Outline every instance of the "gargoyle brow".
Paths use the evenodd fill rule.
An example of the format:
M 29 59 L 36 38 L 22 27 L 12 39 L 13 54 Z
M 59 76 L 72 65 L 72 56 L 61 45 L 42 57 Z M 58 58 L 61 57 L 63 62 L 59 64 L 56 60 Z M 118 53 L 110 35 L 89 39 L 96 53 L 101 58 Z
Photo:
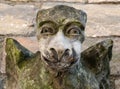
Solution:
M 41 27 L 43 25 L 49 23 L 47 24 L 51 23 L 55 25 L 56 25 L 56 23 L 50 20 L 44 20 L 46 21 L 42 21 L 39 23 L 39 27 Z
M 72 25 L 77 25 L 82 29 L 80 30 L 84 30 L 86 28 L 78 21 L 73 21 L 69 22 L 65 24 L 65 28 L 66 28 Z

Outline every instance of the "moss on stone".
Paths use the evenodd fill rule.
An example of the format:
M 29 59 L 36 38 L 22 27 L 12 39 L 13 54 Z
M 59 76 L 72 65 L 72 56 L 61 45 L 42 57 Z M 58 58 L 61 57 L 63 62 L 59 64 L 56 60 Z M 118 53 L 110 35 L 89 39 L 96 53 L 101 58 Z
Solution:
M 22 51 L 21 50 L 20 48 L 19 50 L 16 43 L 18 43 L 14 40 L 10 38 L 7 38 L 6 41 L 6 48 L 5 46 L 7 55 L 9 58 L 10 59 L 12 59 L 10 60 L 16 64 L 20 61 L 24 59 L 25 57 Z
M 69 71 L 71 73 L 65 73 L 63 77 L 61 76 L 55 77 L 55 75 L 50 73 L 50 70 L 47 70 L 50 68 L 47 68 L 40 58 L 40 53 L 38 52 L 34 54 L 33 54 L 27 50 L 15 40 L 11 38 L 7 38 L 6 41 L 6 52 L 7 54 L 6 59 L 6 63 L 7 81 L 7 89 L 72 89 L 76 87 L 80 87 L 77 89 L 98 89 L 98 83 L 102 84 L 102 81 L 107 81 L 105 82 L 107 83 L 103 86 L 109 89 L 109 85 L 107 82 L 108 81 L 110 80 L 108 79 L 109 73 L 109 61 L 111 57 L 107 55 L 111 55 L 112 45 L 112 41 L 108 40 L 101 42 L 93 46 L 86 50 L 82 53 L 82 58 L 85 58 L 79 62 L 81 62 L 79 67 L 77 67 Z M 90 61 L 92 56 L 95 57 L 94 60 L 101 61 L 103 61 L 99 63 L 102 63 L 102 70 L 100 70 L 99 74 L 96 74 L 96 70 L 98 71 L 97 67 L 99 67 L 100 66 L 93 67 L 93 68 L 92 68 L 87 65 L 91 65 L 89 61 Z M 91 55 L 91 53 L 98 53 L 97 56 Z M 56 85 L 61 81 L 62 81 L 62 85 Z M 101 73 L 105 73 L 107 74 L 103 76 L 99 76 L 102 74 Z M 85 62 L 82 62 L 83 60 Z M 94 71 L 93 70 L 93 69 L 94 67 Z M 101 85 L 100 87 L 102 87 Z M 31 55 L 28 55 L 29 54 Z M 81 64 L 82 63 L 82 66 Z M 101 79 L 103 80 L 100 80 Z

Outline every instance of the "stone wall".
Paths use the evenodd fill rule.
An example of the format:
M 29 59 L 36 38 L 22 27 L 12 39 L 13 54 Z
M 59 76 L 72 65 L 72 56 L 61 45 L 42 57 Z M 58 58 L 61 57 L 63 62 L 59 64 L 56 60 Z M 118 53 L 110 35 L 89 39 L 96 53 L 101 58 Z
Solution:
M 120 0 L 6 0 L 8 1 L 17 2 L 15 1 L 20 2 L 66 2 L 75 3 L 73 2 L 78 3 L 112 3 L 116 4 L 120 3 Z M 5 0 L 1 0 L 3 1 Z
M 49 0 L 43 0 L 46 1 L 41 3 L 40 0 L 9 0 L 7 1 L 1 0 L 0 7 L 0 69 L 1 73 L 5 73 L 5 58 L 4 45 L 4 41 L 6 37 L 11 37 L 17 39 L 20 43 L 33 52 L 36 52 L 38 49 L 38 44 L 36 40 L 34 27 L 36 11 L 37 13 L 38 9 L 48 8 L 51 7 L 55 5 L 62 4 L 72 6 L 76 8 L 84 10 L 87 14 L 88 15 L 88 19 L 86 29 L 86 39 L 83 45 L 83 50 L 96 43 L 102 40 L 107 39 L 113 39 L 114 43 L 113 52 L 113 57 L 111 63 L 110 61 L 111 71 L 111 75 L 112 89 L 120 89 L 120 6 L 119 2 L 120 0 L 88 0 L 89 2 L 90 3 L 97 2 L 101 2 L 105 1 L 110 2 L 118 2 L 118 4 L 117 5 L 113 4 L 83 4 L 78 2 L 80 2 L 86 1 L 84 0 L 50 0 L 53 2 L 46 2 Z M 19 3 L 11 2 L 9 1 L 35 1 L 27 3 L 23 2 Z M 0 77 L 0 86 L 3 84 L 1 80 L 2 80 L 1 75 Z M 0 88 L 1 89 L 3 88 L 0 87 Z M 78 3 L 74 3 L 75 2 L 76 2 Z
M 59 2 L 66 3 L 64 2 L 74 3 L 78 3 L 91 4 L 120 4 L 120 0 L 0 0 L 0 2 L 4 2 L 11 3 L 12 1 L 12 4 L 17 2 L 18 3 L 25 2 L 23 3 L 34 2 L 38 2 L 36 3 L 43 2 Z

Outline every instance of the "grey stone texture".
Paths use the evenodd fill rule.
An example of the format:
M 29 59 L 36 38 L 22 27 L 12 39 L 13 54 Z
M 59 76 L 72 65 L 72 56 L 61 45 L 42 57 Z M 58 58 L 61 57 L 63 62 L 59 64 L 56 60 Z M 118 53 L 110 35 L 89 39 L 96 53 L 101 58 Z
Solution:
M 87 17 L 88 19 L 86 29 L 86 36 L 94 37 L 99 36 L 119 36 L 120 30 L 119 31 L 120 25 L 120 5 L 98 5 L 90 4 L 86 5 L 80 4 L 64 3 L 66 5 L 72 6 L 76 8 L 84 10 L 87 13 L 88 17 Z M 4 4 L 1 3 L 0 6 L 1 6 L 0 9 L 0 27 L 1 29 L 0 34 L 5 35 L 13 35 L 11 34 L 18 35 L 33 35 L 34 33 L 34 28 L 31 26 L 33 25 L 35 21 L 35 17 L 36 13 L 39 8 L 34 6 L 35 5 L 18 5 L 12 6 Z M 55 5 L 62 4 L 62 3 L 43 3 L 42 8 L 47 8 L 51 7 Z M 7 31 L 3 31 L 6 30 L 7 28 Z
M 120 0 L 9 0 L 7 1 L 18 2 L 32 2 L 30 1 L 35 2 L 46 1 L 44 2 L 48 1 L 51 2 L 49 1 L 54 2 L 72 2 L 85 3 L 116 3 L 120 2 Z
M 35 7 L 32 5 L 20 5 L 12 6 L 0 3 L 0 34 L 3 35 L 31 35 L 34 30 L 33 28 L 31 29 L 30 25 L 32 24 L 35 18 L 34 15 L 35 17 L 34 13 L 35 15 Z
M 5 37 L 0 36 L 0 73 L 3 72 L 1 73 L 5 73 L 5 60 L 4 57 L 5 59 L 4 50 L 4 39 Z
M 120 38 L 118 37 L 103 37 L 101 38 L 86 38 L 84 43 L 83 44 L 83 50 L 89 47 L 89 46 L 94 44 L 100 41 L 107 39 L 112 39 L 114 41 L 113 50 L 113 54 L 112 59 L 110 64 L 111 68 L 111 74 L 116 75 L 120 75 L 120 64 L 119 66 L 120 62 L 120 54 L 119 56 L 120 52 L 119 54 L 120 50 L 120 45 L 119 47 L 120 42 Z
M 0 89 L 6 89 L 5 85 L 6 79 L 6 78 L 5 74 L 1 74 L 0 72 Z
M 110 63 L 111 69 L 111 76 L 112 74 L 115 75 L 119 75 L 120 73 L 120 67 L 119 63 L 120 65 L 119 57 L 120 59 L 119 51 L 120 53 L 120 48 L 119 44 L 120 42 L 120 38 L 118 37 L 109 37 L 95 38 L 87 37 L 86 39 L 85 37 L 85 42 L 83 42 L 82 49 L 83 50 L 84 50 L 90 47 L 90 46 L 95 44 L 103 40 L 108 39 L 112 39 L 114 41 L 113 50 L 113 55 L 112 59 Z M 34 53 L 37 51 L 38 51 L 38 45 L 37 38 L 35 37 L 17 37 L 13 38 L 15 39 L 23 45 L 25 46 L 23 47 L 25 47 Z
M 82 4 L 76 4 L 68 3 L 70 4 L 64 3 L 66 6 L 66 4 L 70 6 L 72 6 L 76 8 L 81 9 L 87 13 L 87 19 L 88 17 L 86 28 L 86 32 L 85 30 L 86 36 L 94 37 L 99 36 L 108 36 L 112 35 L 115 36 L 113 35 L 119 36 L 120 34 L 119 35 L 120 31 L 119 29 L 120 27 L 120 5 L 109 5 L 103 4 L 105 5 L 101 4 L 103 5 L 89 4 L 84 5 Z M 42 8 L 48 8 L 52 6 L 57 5 L 58 3 L 53 3 L 55 4 L 49 3 L 44 3 Z M 62 3 L 59 3 L 59 5 L 60 4 Z
M 120 79 L 116 79 L 118 80 L 115 80 L 115 85 L 116 85 L 115 89 L 120 89 Z
M 55 5 L 62 4 L 72 6 L 76 8 L 84 10 L 87 13 L 88 17 L 87 25 L 85 34 L 86 34 L 87 37 L 83 45 L 83 49 L 85 49 L 94 44 L 105 39 L 111 38 L 114 42 L 113 51 L 113 55 L 111 63 L 110 61 L 111 71 L 111 75 L 115 75 L 113 77 L 113 79 L 116 81 L 112 84 L 114 85 L 115 82 L 115 89 L 120 89 L 119 83 L 120 77 L 114 77 L 115 76 L 120 76 L 120 4 L 83 4 L 79 3 L 57 2 L 47 2 L 47 1 L 41 4 L 41 2 L 37 1 L 38 2 L 29 3 L 25 3 L 27 4 L 22 3 L 6 2 L 4 3 L 10 3 L 10 5 L 2 3 L 0 3 L 0 60 L 2 60 L 4 62 L 4 56 L 6 55 L 2 52 L 3 46 L 3 41 L 4 37 L 8 37 L 7 36 L 15 38 L 26 47 L 30 50 L 35 53 L 38 49 L 38 44 L 35 37 L 31 37 L 35 35 L 34 26 L 36 12 L 40 9 L 47 8 L 51 7 Z M 103 0 L 89 0 L 90 3 L 97 2 L 103 2 Z M 3 66 L 5 64 L 3 63 L 1 66 L 1 62 L 0 62 L 0 66 L 3 73 L 5 70 Z M 119 0 L 113 0 L 112 2 L 116 2 L 115 1 L 119 2 Z M 112 1 L 110 0 L 105 0 L 106 2 L 109 1 L 111 2 Z M 0 0 L 0 2 L 4 2 L 4 0 Z
M 90 4 L 91 3 L 115 3 L 120 2 L 120 0 L 88 0 Z
M 81 56 L 82 58 L 80 61 L 78 66 L 72 68 L 65 72 L 55 71 L 52 71 L 51 68 L 47 67 L 43 60 L 42 61 L 38 52 L 34 54 L 19 44 L 16 40 L 9 38 L 7 39 L 6 40 L 6 44 L 5 49 L 7 54 L 6 57 L 6 65 L 7 79 L 6 88 L 9 89 L 53 89 L 73 89 L 77 88 L 78 89 L 102 89 L 106 88 L 107 89 L 111 89 L 109 86 L 109 62 L 111 59 L 111 55 L 113 42 L 110 40 L 106 40 L 96 44 L 83 52 L 82 52 Z M 91 53 L 95 53 L 97 55 L 91 55 Z M 92 62 L 90 61 L 91 59 L 92 57 Z M 62 73 L 64 75 L 60 76 Z M 56 73 L 59 73 L 60 72 L 60 75 Z M 93 65 L 90 64 L 95 64 Z M 60 82 L 60 86 L 59 84 Z

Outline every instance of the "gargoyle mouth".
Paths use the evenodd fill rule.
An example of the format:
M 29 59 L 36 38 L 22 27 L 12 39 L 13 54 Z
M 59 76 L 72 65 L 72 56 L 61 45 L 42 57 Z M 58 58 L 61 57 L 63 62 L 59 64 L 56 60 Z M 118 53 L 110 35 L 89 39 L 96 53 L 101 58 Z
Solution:
M 57 56 L 58 55 L 50 55 L 48 52 L 44 55 L 46 56 L 41 55 L 44 62 L 47 62 L 45 63 L 49 66 L 48 67 L 54 70 L 63 70 L 61 71 L 66 70 L 67 70 L 71 68 L 79 59 L 79 57 L 75 55 L 77 54 L 73 51 L 72 55 L 69 55 L 69 56 L 65 54 L 63 54 L 60 58 L 59 60 Z

